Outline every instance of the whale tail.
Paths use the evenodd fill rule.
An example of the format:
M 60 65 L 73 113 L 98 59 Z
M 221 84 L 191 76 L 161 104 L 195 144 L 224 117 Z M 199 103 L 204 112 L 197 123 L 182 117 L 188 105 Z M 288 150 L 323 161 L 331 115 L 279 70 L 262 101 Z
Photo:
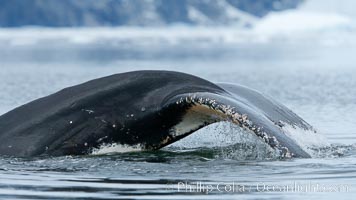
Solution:
M 137 71 L 108 76 L 67 88 L 46 97 L 41 98 L 8 112 L 0 117 L 0 154 L 18 156 L 57 155 L 73 155 L 88 154 L 106 144 L 114 144 L 134 146 L 139 146 L 145 149 L 159 149 L 172 143 L 186 136 L 203 127 L 216 122 L 227 121 L 234 123 L 256 135 L 270 146 L 280 152 L 282 156 L 311 157 L 284 132 L 282 127 L 286 124 L 308 130 L 314 130 L 311 126 L 287 108 L 273 100 L 258 92 L 242 86 L 227 84 L 215 84 L 195 76 L 178 72 L 162 71 Z
M 282 126 L 289 125 L 307 130 L 314 130 L 311 126 L 298 116 L 286 107 L 254 90 L 241 86 L 229 84 L 220 84 L 218 85 L 230 93 L 229 94 L 209 93 L 205 92 L 191 93 L 178 95 L 165 102 L 165 109 L 172 111 L 179 110 L 185 110 L 184 114 L 179 122 L 170 129 L 170 136 L 159 145 L 152 149 L 160 148 L 176 141 L 203 127 L 216 122 L 227 121 L 236 124 L 251 133 L 257 136 L 271 147 L 280 152 L 282 157 L 311 157 L 308 153 L 300 147 L 295 145 L 295 142 L 284 133 Z

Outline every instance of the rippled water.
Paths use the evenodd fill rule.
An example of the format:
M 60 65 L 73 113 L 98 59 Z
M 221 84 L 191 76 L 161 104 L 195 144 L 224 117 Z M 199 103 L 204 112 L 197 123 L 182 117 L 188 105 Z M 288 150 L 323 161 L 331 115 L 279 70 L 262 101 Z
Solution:
M 86 199 L 235 199 L 239 198 L 250 199 L 268 198 L 273 199 L 336 199 L 352 199 L 356 194 L 356 91 L 355 40 L 351 30 L 341 32 L 333 31 L 321 34 L 315 32 L 304 35 L 275 35 L 266 41 L 244 32 L 238 33 L 224 30 L 210 31 L 197 40 L 200 32 L 192 31 L 193 39 L 185 38 L 186 32 L 178 33 L 173 42 L 161 35 L 175 32 L 158 30 L 159 36 L 151 40 L 152 32 L 139 40 L 135 38 L 129 41 L 121 38 L 110 38 L 100 39 L 105 33 L 99 34 L 94 42 L 83 41 L 69 42 L 64 38 L 76 32 L 69 32 L 53 38 L 58 33 L 54 30 L 47 30 L 50 34 L 36 42 L 32 40 L 35 35 L 41 33 L 41 29 L 32 32 L 0 30 L 0 41 L 0 113 L 4 113 L 18 106 L 35 99 L 52 93 L 65 87 L 110 74 L 143 69 L 159 69 L 180 71 L 193 74 L 215 82 L 230 82 L 245 85 L 266 93 L 287 106 L 311 124 L 327 138 L 329 144 L 322 148 L 315 148 L 312 159 L 279 159 L 269 155 L 265 147 L 236 127 L 228 124 L 219 124 L 208 127 L 174 145 L 155 152 L 136 152 L 97 156 L 19 158 L 9 157 L 0 157 L 0 199 L 46 199 L 50 198 L 63 199 L 77 198 Z M 13 38 L 9 37 L 15 33 L 20 34 Z M 80 30 L 83 35 L 89 30 Z M 147 44 L 139 44 L 143 40 Z

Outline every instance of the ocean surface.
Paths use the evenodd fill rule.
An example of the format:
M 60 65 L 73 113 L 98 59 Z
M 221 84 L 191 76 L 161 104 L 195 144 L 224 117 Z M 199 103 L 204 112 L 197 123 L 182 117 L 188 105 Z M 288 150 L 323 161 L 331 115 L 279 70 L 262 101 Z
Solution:
M 354 1 L 345 1 L 346 5 L 336 4 L 331 1 L 314 0 L 297 10 L 274 13 L 256 22 L 254 27 L 242 30 L 232 27 L 197 27 L 175 26 L 163 28 L 95 28 L 55 29 L 32 27 L 17 29 L 0 29 L 0 114 L 4 113 L 16 107 L 69 86 L 107 75 L 136 70 L 152 69 L 181 71 L 199 76 L 214 82 L 227 82 L 245 85 L 265 93 L 288 107 L 316 128 L 323 139 L 313 137 L 295 131 L 295 139 L 314 144 L 312 159 L 280 159 L 271 157 L 262 144 L 232 125 L 224 123 L 209 126 L 175 144 L 155 152 L 130 152 L 107 155 L 27 158 L 0 157 L 0 199 L 73 199 L 262 199 L 352 199 L 356 194 L 356 38 L 355 18 L 351 8 Z

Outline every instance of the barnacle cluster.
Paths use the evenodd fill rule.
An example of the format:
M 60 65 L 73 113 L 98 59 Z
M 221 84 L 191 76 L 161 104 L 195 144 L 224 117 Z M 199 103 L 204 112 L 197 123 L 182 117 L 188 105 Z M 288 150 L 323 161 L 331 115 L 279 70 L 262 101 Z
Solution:
M 237 112 L 235 107 L 223 103 L 218 101 L 218 100 L 207 97 L 198 96 L 197 94 L 189 94 L 188 96 L 179 98 L 176 102 L 177 105 L 182 104 L 189 104 L 193 106 L 199 105 L 206 106 L 224 115 L 224 120 L 229 121 L 255 133 L 255 134 L 270 146 L 277 151 L 282 158 L 289 158 L 293 156 L 287 147 L 281 145 L 275 136 L 269 136 L 263 129 L 263 128 L 256 125 L 249 119 L 247 114 L 242 114 Z

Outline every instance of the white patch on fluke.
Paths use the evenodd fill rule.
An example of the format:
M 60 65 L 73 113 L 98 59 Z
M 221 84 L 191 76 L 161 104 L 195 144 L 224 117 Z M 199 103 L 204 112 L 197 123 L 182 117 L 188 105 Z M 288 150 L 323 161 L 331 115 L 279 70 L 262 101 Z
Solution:
M 216 111 L 210 108 L 206 105 L 196 105 L 187 111 L 187 112 L 184 116 L 181 122 L 174 126 L 171 130 L 172 135 L 177 136 L 178 136 L 194 131 L 203 126 L 203 125 L 208 123 L 208 124 L 219 121 L 223 118 L 223 114 Z
M 134 145 L 133 146 L 114 143 L 110 144 L 104 144 L 102 145 L 98 148 L 94 148 L 91 153 L 93 155 L 100 155 L 118 153 L 133 152 L 142 151 L 143 149 L 141 145 L 140 144 Z

